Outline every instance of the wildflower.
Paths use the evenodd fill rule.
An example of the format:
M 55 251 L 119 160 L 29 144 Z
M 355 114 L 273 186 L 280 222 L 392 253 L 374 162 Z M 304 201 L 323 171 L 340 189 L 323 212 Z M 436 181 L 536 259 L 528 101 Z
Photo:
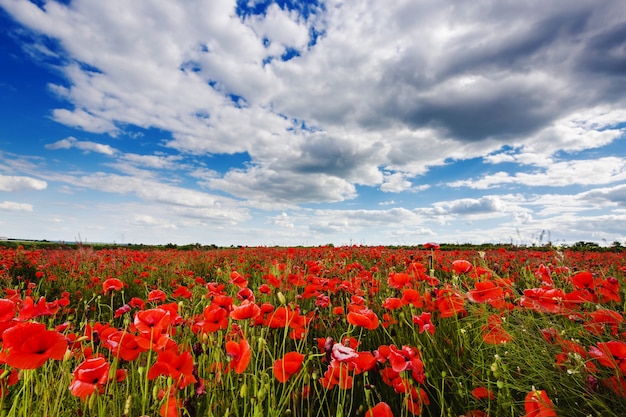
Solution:
M 424 312 L 417 316 L 414 315 L 412 319 L 414 324 L 419 325 L 419 333 L 422 334 L 425 330 L 432 335 L 434 335 L 436 330 L 434 325 L 431 322 L 431 313 L 427 312 Z
M 392 411 L 390 407 L 386 402 L 380 402 L 366 412 L 365 417 L 393 417 Z
M 459 275 L 467 273 L 471 271 L 473 267 L 472 263 L 466 260 L 456 260 L 452 262 L 453 271 L 458 275 Z
M 369 330 L 373 330 L 377 328 L 379 323 L 378 318 L 374 312 L 368 308 L 355 306 L 350 306 L 349 309 L 350 310 L 347 316 L 347 321 L 351 324 L 357 326 L 363 327 Z
M 159 352 L 157 361 L 152 366 L 148 372 L 148 379 L 152 380 L 161 375 L 171 377 L 176 383 L 177 388 L 183 388 L 192 383 L 198 382 L 197 381 L 193 374 L 193 358 L 190 352 L 186 351 L 180 354 L 179 354 L 174 350 L 168 350 Z
M 253 319 L 261 314 L 261 308 L 252 301 L 246 299 L 238 306 L 234 306 L 229 316 L 235 320 Z
M 111 291 L 119 291 L 124 288 L 124 283 L 120 280 L 116 278 L 109 278 L 102 283 L 103 293 L 106 294 Z
M 251 352 L 249 344 L 246 339 L 242 338 L 238 343 L 234 341 L 230 340 L 226 343 L 226 350 L 227 354 L 231 359 L 227 369 L 227 371 L 234 369 L 235 373 L 240 374 L 244 372 L 248 365 L 251 359 Z
M 305 355 L 298 352 L 288 352 L 284 357 L 275 361 L 273 365 L 273 371 L 274 375 L 279 382 L 283 383 L 287 381 L 291 376 L 298 372 L 301 367 L 305 357 Z
M 68 344 L 66 338 L 61 334 L 52 330 L 47 330 L 44 324 L 32 322 L 19 323 L 3 332 L 2 336 L 3 340 L 3 349 L 2 354 L 6 363 L 10 366 L 20 369 L 35 369 L 40 367 L 49 359 L 61 360 L 65 354 Z
M 614 341 L 602 342 L 598 343 L 597 346 L 592 346 L 589 350 L 589 354 L 597 360 L 598 362 L 604 366 L 619 369 L 622 373 L 626 373 L 626 342 L 618 341 L 612 340 Z
M 108 382 L 110 365 L 103 357 L 94 357 L 84 361 L 73 371 L 73 378 L 69 387 L 72 394 L 84 400 L 89 396 L 95 392 L 102 393 L 104 390 L 104 385 Z
M 388 284 L 391 288 L 400 289 L 411 284 L 412 278 L 409 274 L 405 273 L 394 273 L 389 274 L 388 280 Z
M 487 398 L 487 399 L 491 400 L 495 400 L 495 396 L 493 392 L 490 390 L 484 387 L 476 387 L 478 388 L 474 388 L 471 392 L 471 395 L 478 400 Z
M 111 351 L 115 357 L 119 357 L 128 361 L 133 361 L 137 359 L 140 353 L 146 351 L 147 349 L 141 346 L 137 341 L 137 336 L 134 335 L 124 330 L 119 330 L 112 328 L 104 330 L 100 336 L 102 345 Z
M 533 388 L 526 396 L 524 405 L 526 413 L 524 417 L 558 417 L 554 410 L 553 405 L 546 392 L 542 390 L 536 390 Z

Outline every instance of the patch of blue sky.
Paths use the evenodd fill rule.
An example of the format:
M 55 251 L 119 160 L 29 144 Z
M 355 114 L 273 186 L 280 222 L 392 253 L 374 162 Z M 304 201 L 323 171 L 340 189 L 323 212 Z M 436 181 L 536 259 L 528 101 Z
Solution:
M 265 15 L 269 6 L 273 4 L 277 4 L 283 10 L 297 11 L 303 18 L 308 19 L 310 15 L 324 5 L 319 0 L 256 0 L 237 0 L 236 14 L 242 18 L 252 15 Z

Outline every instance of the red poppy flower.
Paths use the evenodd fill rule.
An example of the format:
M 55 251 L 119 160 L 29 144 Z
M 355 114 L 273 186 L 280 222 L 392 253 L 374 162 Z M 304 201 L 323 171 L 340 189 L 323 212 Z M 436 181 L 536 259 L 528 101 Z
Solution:
M 239 288 L 243 288 L 247 286 L 248 282 L 245 277 L 236 271 L 234 271 L 230 273 L 231 283 L 239 287 Z
M 0 323 L 8 322 L 12 320 L 15 316 L 17 310 L 15 302 L 9 299 L 4 298 L 0 300 Z
M 299 371 L 301 367 L 305 357 L 305 355 L 298 352 L 288 352 L 284 357 L 275 361 L 273 365 L 273 371 L 274 375 L 279 382 L 283 383 L 287 381 L 290 377 Z
M 483 399 L 495 400 L 495 396 L 493 392 L 490 390 L 484 387 L 477 387 L 472 390 L 471 395 L 478 400 Z
M 402 296 L 401 300 L 404 305 L 411 305 L 417 308 L 423 307 L 423 302 L 422 298 L 417 290 L 411 288 L 407 288 L 402 291 Z
M 58 360 L 62 359 L 67 349 L 67 339 L 61 334 L 52 330 L 47 330 L 44 324 L 32 322 L 19 323 L 3 332 L 3 350 L 2 354 L 6 363 L 10 366 L 20 369 L 35 369 L 40 367 L 49 359 L 53 359 Z
M 252 301 L 248 300 L 244 300 L 239 306 L 234 306 L 229 316 L 235 320 L 239 320 L 252 319 L 260 315 L 261 311 L 260 307 Z
M 183 388 L 192 383 L 198 382 L 197 381 L 193 374 L 193 358 L 190 352 L 186 351 L 180 354 L 173 350 L 167 350 L 159 353 L 157 361 L 153 365 L 148 372 L 148 379 L 152 380 L 162 375 L 170 377 L 176 382 L 177 388 Z
M 482 338 L 485 343 L 492 344 L 502 344 L 510 342 L 514 338 L 502 328 L 502 319 L 498 315 L 492 314 L 494 315 L 489 316 L 488 321 L 486 325 L 482 326 Z
M 392 411 L 390 407 L 386 402 L 380 402 L 366 412 L 365 417 L 393 417 Z
M 102 283 L 103 293 L 106 294 L 110 291 L 119 291 L 124 288 L 124 285 L 122 281 L 116 278 L 109 278 Z
M 435 301 L 436 306 L 440 313 L 442 318 L 453 317 L 460 314 L 462 315 L 466 314 L 464 307 L 464 300 L 458 292 L 451 288 L 447 287 L 440 290 L 437 295 L 437 299 Z
M 73 373 L 73 378 L 69 387 L 72 394 L 84 400 L 93 393 L 97 392 L 102 393 L 104 390 L 104 385 L 108 382 L 110 365 L 103 357 L 93 357 L 84 361 L 77 367 Z
M 242 338 L 238 343 L 234 341 L 230 340 L 226 343 L 226 350 L 227 354 L 231 359 L 228 366 L 227 371 L 234 369 L 235 373 L 239 374 L 243 373 L 246 369 L 251 359 L 251 352 L 249 344 L 246 339 Z
M 402 288 L 411 284 L 412 278 L 410 274 L 404 273 L 396 273 L 394 272 L 389 275 L 388 280 L 388 285 L 393 288 L 398 289 L 402 289 Z
M 541 390 L 533 390 L 526 395 L 524 405 L 526 413 L 524 417 L 557 417 L 557 416 L 552 403 L 545 391 Z
M 322 386 L 326 389 L 330 389 L 337 385 L 342 389 L 350 389 L 353 385 L 353 378 L 350 373 L 348 364 L 336 361 L 331 361 L 328 368 L 324 374 L 319 380 Z
M 601 335 L 606 328 L 610 329 L 612 335 L 616 336 L 618 332 L 620 324 L 624 322 L 623 316 L 614 310 L 605 309 L 601 309 L 590 313 L 591 320 L 583 325 L 589 331 L 597 335 Z
M 561 289 L 549 288 L 534 288 L 530 289 L 523 290 L 524 295 L 521 297 L 519 302 L 521 306 L 537 311 L 542 312 L 554 313 L 555 314 L 563 311 L 564 306 L 562 301 L 566 298 L 566 294 Z
M 426 331 L 432 335 L 436 332 L 435 326 L 431 322 L 431 313 L 427 312 L 423 312 L 418 316 L 413 316 L 412 321 L 419 326 L 419 332 L 420 334 Z
M 349 309 L 350 311 L 347 315 L 347 319 L 348 323 L 356 326 L 363 327 L 369 330 L 373 330 L 377 328 L 379 323 L 379 319 L 373 311 L 369 309 L 364 307 L 354 306 L 350 306 Z
M 171 323 L 172 319 L 170 311 L 162 308 L 155 308 L 137 312 L 134 317 L 134 321 L 133 323 L 136 330 L 143 335 L 147 337 L 154 336 L 154 337 L 165 332 Z
M 188 287 L 180 285 L 176 289 L 173 293 L 173 297 L 178 298 L 180 298 L 191 299 L 193 295 L 191 291 L 190 291 Z
M 197 319 L 196 323 L 192 327 L 193 332 L 211 333 L 220 330 L 224 330 L 228 328 L 228 312 L 226 309 L 214 304 L 212 304 L 204 308 L 201 318 Z
M 137 342 L 137 336 L 134 335 L 123 330 L 119 330 L 112 328 L 106 330 L 101 333 L 100 338 L 102 345 L 111 351 L 115 357 L 119 357 L 128 361 L 133 361 L 137 359 L 140 353 L 147 350 Z
M 456 274 L 459 275 L 467 273 L 471 271 L 473 267 L 472 263 L 466 260 L 455 260 L 452 264 L 453 269 Z
M 156 289 L 158 290 L 153 290 L 149 292 L 148 297 L 148 302 L 163 302 L 166 300 L 167 296 L 164 291 L 160 290 Z
M 389 310 L 394 310 L 402 307 L 403 303 L 401 299 L 396 297 L 390 297 L 385 299 L 382 305 L 385 308 Z
M 597 347 L 593 346 L 589 349 L 589 354 L 593 357 L 598 360 L 598 362 L 604 366 L 615 368 L 619 368 L 622 373 L 626 373 L 626 342 L 618 341 L 613 340 L 613 341 L 597 343 Z
M 406 399 L 407 403 L 407 407 L 409 411 L 414 415 L 418 416 L 422 414 L 422 405 L 429 405 L 430 401 L 427 394 L 425 390 L 420 387 L 413 386 Z
M 476 303 L 484 303 L 495 300 L 500 299 L 503 295 L 503 289 L 491 281 L 482 281 L 480 282 L 476 282 L 475 289 L 468 291 L 467 295 L 469 300 Z

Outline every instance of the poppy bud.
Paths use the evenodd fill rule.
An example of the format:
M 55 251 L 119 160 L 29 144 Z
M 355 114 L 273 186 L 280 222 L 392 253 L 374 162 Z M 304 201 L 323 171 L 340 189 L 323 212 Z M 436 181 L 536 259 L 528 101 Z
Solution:
M 277 295 L 278 298 L 281 305 L 286 305 L 286 298 L 282 292 L 278 292 Z

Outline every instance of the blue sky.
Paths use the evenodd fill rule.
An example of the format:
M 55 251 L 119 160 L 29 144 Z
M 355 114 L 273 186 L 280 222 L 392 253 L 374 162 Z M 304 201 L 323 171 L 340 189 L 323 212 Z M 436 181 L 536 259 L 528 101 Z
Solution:
M 460 243 L 568 244 L 583 240 L 606 244 L 626 241 L 626 4 L 622 0 L 527 2 L 413 0 L 388 2 L 369 0 L 329 1 L 160 0 L 54 1 L 0 0 L 0 115 L 0 236 L 52 240 L 130 243 L 198 243 L 223 245 L 418 244 L 430 241 Z

